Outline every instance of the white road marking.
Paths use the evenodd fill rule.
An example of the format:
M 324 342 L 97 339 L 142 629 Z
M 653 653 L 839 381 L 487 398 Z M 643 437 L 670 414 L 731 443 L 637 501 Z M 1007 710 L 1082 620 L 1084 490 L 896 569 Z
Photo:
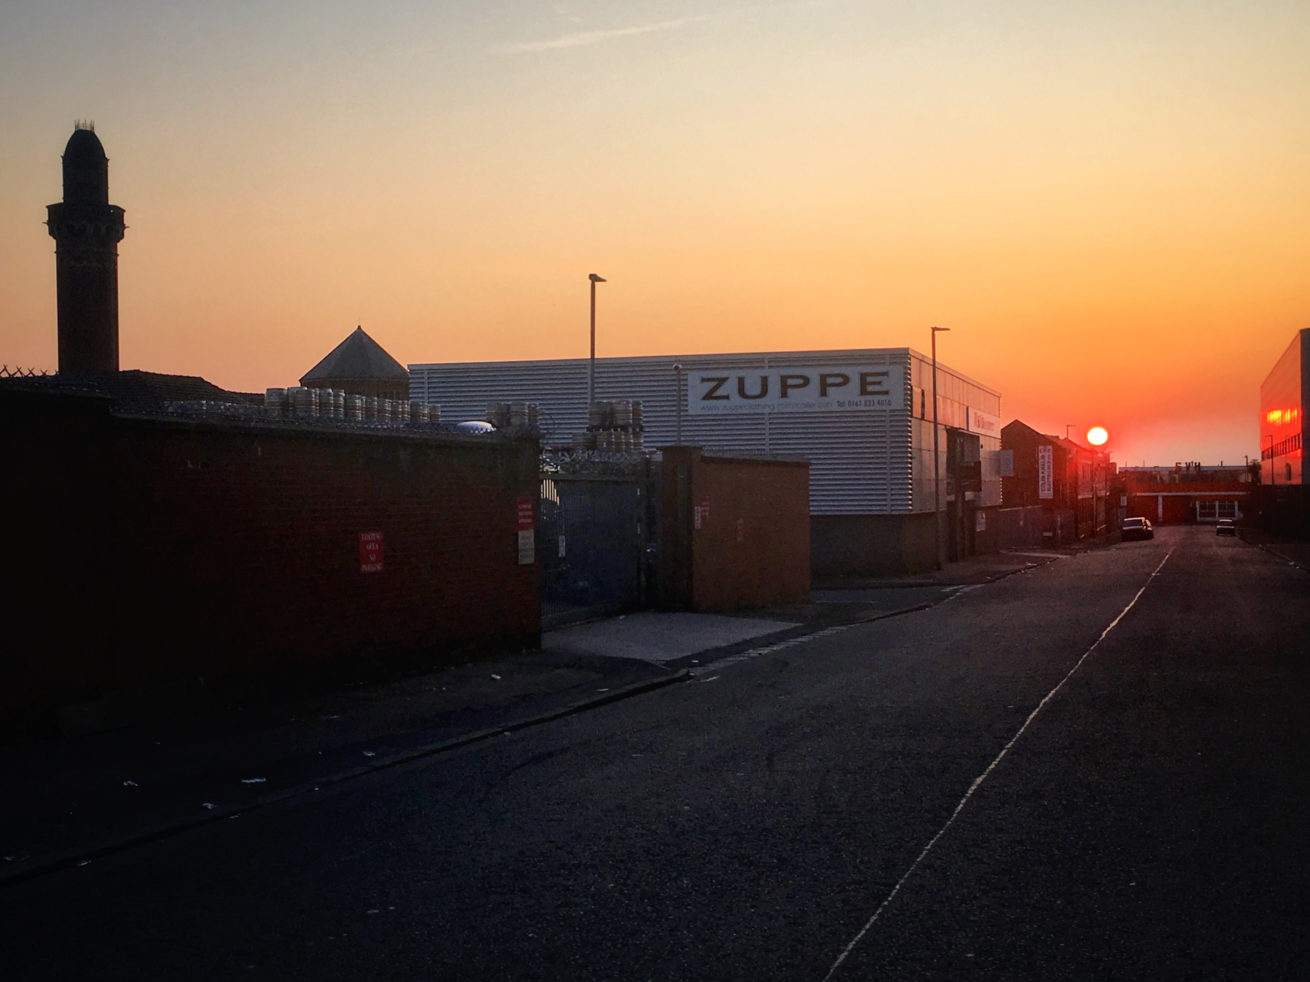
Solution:
M 911 877 L 954 823 L 979 788 L 993 772 L 1042 711 L 1066 685 L 1100 644 L 1117 626 L 1138 601 L 1154 579 L 1158 576 L 1172 554 L 1171 549 L 1132 599 L 1102 632 L 1095 642 L 1087 649 L 1061 681 L 1045 696 L 1019 729 L 990 764 L 971 784 L 945 823 L 928 842 L 917 857 L 863 927 L 842 951 L 824 977 L 823 982 L 829 982 L 850 954 L 871 930 Z

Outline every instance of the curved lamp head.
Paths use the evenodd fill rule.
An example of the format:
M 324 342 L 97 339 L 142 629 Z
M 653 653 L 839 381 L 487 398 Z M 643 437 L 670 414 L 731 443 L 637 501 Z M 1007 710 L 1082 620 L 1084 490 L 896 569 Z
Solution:
M 594 273 L 589 273 L 589 279 L 592 283 L 596 283 L 607 282 L 604 278 Z

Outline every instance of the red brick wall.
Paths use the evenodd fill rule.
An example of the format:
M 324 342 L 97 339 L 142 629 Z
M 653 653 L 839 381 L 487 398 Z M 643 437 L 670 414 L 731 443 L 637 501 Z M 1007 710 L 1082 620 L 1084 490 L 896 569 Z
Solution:
M 704 456 L 697 447 L 664 448 L 661 478 L 661 585 L 665 606 L 702 611 L 729 610 L 803 601 L 809 597 L 810 578 L 809 464 L 803 461 Z
M 17 585 L 6 593 L 7 621 L 22 624 L 0 666 L 16 683 L 3 703 L 77 702 L 114 687 L 173 678 L 241 676 L 371 654 L 467 645 L 536 645 L 540 635 L 539 567 L 518 564 L 516 510 L 521 495 L 537 506 L 537 445 L 493 439 L 282 428 L 119 418 L 103 400 L 45 396 L 0 399 L 0 429 L 6 444 L 5 515 L 18 516 L 9 545 L 24 558 Z M 382 533 L 382 570 L 362 573 L 360 535 Z

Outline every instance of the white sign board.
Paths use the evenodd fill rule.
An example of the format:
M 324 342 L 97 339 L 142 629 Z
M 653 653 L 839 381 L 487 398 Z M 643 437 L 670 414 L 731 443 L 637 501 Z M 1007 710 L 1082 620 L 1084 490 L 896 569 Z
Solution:
M 757 369 L 696 370 L 688 372 L 688 411 L 693 414 L 728 414 L 815 410 L 839 412 L 862 409 L 899 410 L 905 408 L 905 375 L 903 369 L 892 367 L 857 367 L 848 365 Z
M 968 431 L 981 435 L 1000 438 L 1001 434 L 1001 427 L 999 418 L 985 413 L 973 407 L 967 407 Z
M 518 497 L 516 505 L 518 565 L 532 565 L 535 561 L 535 514 L 533 498 L 527 495 Z
M 1039 445 L 1037 449 L 1038 493 L 1039 499 L 1053 499 L 1053 470 L 1052 449 L 1051 445 Z

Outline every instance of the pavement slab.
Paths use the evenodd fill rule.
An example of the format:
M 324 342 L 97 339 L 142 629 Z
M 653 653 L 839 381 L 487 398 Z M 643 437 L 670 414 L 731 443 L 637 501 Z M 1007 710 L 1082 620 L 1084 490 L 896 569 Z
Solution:
M 688 612 L 659 612 L 643 611 L 603 621 L 569 627 L 543 634 L 543 651 L 581 655 L 632 658 L 661 664 L 679 658 L 769 635 L 798 626 L 799 621 Z

